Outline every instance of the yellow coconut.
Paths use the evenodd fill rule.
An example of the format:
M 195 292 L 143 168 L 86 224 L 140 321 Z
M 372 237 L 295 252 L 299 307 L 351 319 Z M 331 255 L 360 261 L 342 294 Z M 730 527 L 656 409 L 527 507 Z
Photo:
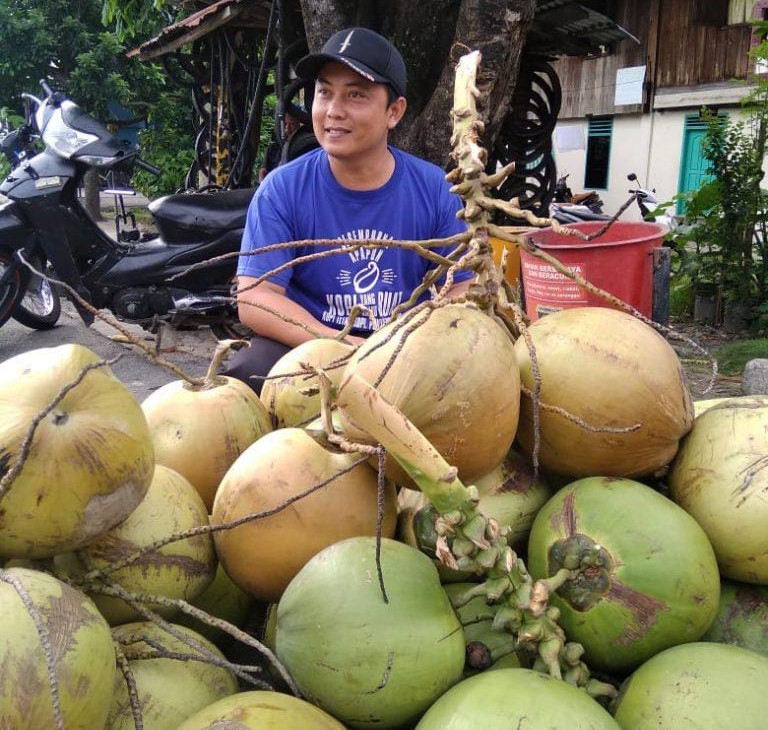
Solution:
M 746 396 L 727 399 L 698 416 L 691 431 L 682 443 L 680 451 L 672 466 L 669 477 L 670 496 L 702 526 L 714 548 L 721 574 L 736 581 L 768 585 L 768 439 L 768 396 Z
M 320 398 L 317 375 L 301 374 L 308 366 L 322 367 L 334 386 L 338 387 L 344 370 L 345 360 L 353 350 L 352 346 L 333 339 L 322 338 L 308 341 L 294 348 L 276 362 L 269 372 L 261 393 L 261 399 L 278 427 L 306 425 L 320 413 Z
M 245 451 L 225 475 L 215 500 L 211 521 L 214 526 L 229 523 L 252 514 L 275 510 L 288 500 L 297 500 L 272 515 L 214 534 L 216 550 L 227 573 L 241 589 L 263 601 L 276 601 L 293 577 L 311 557 L 330 544 L 349 537 L 375 534 L 377 515 L 377 473 L 365 463 L 349 469 L 360 456 L 342 452 L 320 444 L 302 429 L 288 428 L 268 433 Z M 396 519 L 394 487 L 387 485 L 382 533 L 389 538 L 394 534 Z M 326 481 L 326 486 L 301 499 L 296 499 L 303 493 Z
M 161 539 L 208 524 L 208 513 L 198 493 L 186 479 L 172 470 L 158 465 L 151 485 L 143 501 L 125 521 L 79 551 L 80 560 L 92 568 L 105 569 Z M 214 579 L 217 562 L 211 534 L 203 534 L 174 542 L 147 553 L 131 564 L 109 573 L 108 578 L 131 592 L 189 601 L 203 592 Z M 120 599 L 94 594 L 93 599 L 112 626 L 141 618 L 139 613 Z M 172 615 L 175 610 L 149 603 L 150 608 L 164 615 Z
M 267 691 L 252 691 L 240 693 L 220 700 L 201 710 L 186 720 L 177 730 L 290 730 L 344 730 L 344 726 L 322 710 L 306 701 L 290 695 Z
M 44 649 L 44 639 L 49 646 L 64 728 L 68 730 L 91 730 L 103 728 L 110 706 L 116 669 L 114 648 L 108 625 L 91 601 L 83 594 L 48 574 L 23 568 L 12 568 L 0 574 L 0 655 L 0 728 L 56 729 L 50 673 Z M 40 626 L 36 625 L 34 614 L 39 618 Z
M 113 629 L 113 636 L 126 657 L 136 684 L 139 705 L 145 728 L 176 730 L 182 722 L 199 710 L 238 691 L 237 680 L 233 672 L 214 663 L 225 659 L 222 653 L 205 638 L 187 627 L 173 624 L 173 628 L 185 637 L 184 641 L 152 623 L 145 621 L 127 624 Z M 120 672 L 115 678 L 113 698 L 105 730 L 133 730 L 135 726 L 125 677 Z M 188 640 L 200 646 L 189 645 Z
M 125 519 L 141 501 L 150 483 L 154 467 L 152 442 L 144 416 L 133 394 L 105 367 L 88 370 L 101 360 L 95 353 L 80 345 L 71 344 L 25 352 L 0 364 L 0 460 L 3 476 L 16 469 L 25 442 L 38 417 L 42 417 L 35 430 L 22 468 L 7 486 L 0 511 L 0 556 L 43 558 L 81 546 Z M 43 413 L 66 388 L 70 388 L 48 413 Z
M 216 490 L 223 476 L 234 461 L 247 447 L 271 429 L 269 417 L 259 398 L 247 384 L 233 377 L 209 375 L 202 386 L 194 386 L 181 380 L 168 383 L 150 395 L 142 404 L 152 435 L 157 463 L 173 469 L 189 480 L 202 496 L 207 508 L 211 509 Z
M 540 463 L 548 470 L 567 476 L 638 476 L 651 474 L 668 464 L 676 454 L 679 441 L 689 430 L 693 421 L 693 407 L 678 358 L 668 342 L 652 328 L 628 314 L 608 308 L 583 307 L 564 310 L 538 320 L 529 328 L 541 377 L 541 402 L 560 411 L 540 409 Z M 530 455 L 534 446 L 534 416 L 531 397 L 523 394 L 518 441 Z M 515 345 L 523 386 L 532 392 L 535 384 L 531 358 L 524 340 L 520 337 Z
M 345 377 L 353 372 L 376 387 L 385 398 L 405 414 L 452 466 L 458 467 L 461 480 L 470 482 L 493 469 L 503 461 L 513 441 L 518 423 L 520 393 L 518 369 L 512 342 L 506 331 L 494 320 L 470 305 L 451 304 L 434 310 L 423 310 L 406 323 L 399 321 L 386 325 L 372 335 L 356 352 L 345 369 Z M 366 440 L 366 433 L 342 417 L 343 431 L 354 440 Z M 411 484 L 392 458 L 388 473 L 398 484 Z

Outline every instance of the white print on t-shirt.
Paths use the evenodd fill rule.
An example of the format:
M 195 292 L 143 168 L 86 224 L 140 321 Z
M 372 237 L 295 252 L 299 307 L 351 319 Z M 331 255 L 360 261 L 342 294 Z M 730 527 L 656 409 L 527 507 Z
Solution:
M 326 307 L 321 316 L 322 322 L 342 327 L 346 325 L 350 312 L 354 306 L 361 306 L 370 311 L 375 321 L 375 328 L 382 326 L 389 318 L 393 310 L 403 299 L 403 291 L 372 291 L 380 284 L 392 285 L 397 278 L 397 273 L 391 268 L 381 268 L 379 262 L 384 253 L 384 249 L 370 248 L 363 248 L 347 253 L 350 264 L 349 268 L 340 268 L 336 278 L 342 288 L 351 287 L 355 293 L 329 293 L 325 295 Z M 392 240 L 392 236 L 376 230 L 368 229 L 356 229 L 338 238 L 342 240 Z M 369 330 L 374 329 L 369 317 L 364 315 L 356 318 L 354 328 Z

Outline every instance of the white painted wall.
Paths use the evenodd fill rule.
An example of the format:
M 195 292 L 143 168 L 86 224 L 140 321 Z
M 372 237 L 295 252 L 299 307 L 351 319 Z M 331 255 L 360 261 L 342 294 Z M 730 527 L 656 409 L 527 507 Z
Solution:
M 631 171 L 636 173 L 642 186 L 656 189 L 657 198 L 661 202 L 671 199 L 678 191 L 685 120 L 685 116 L 696 110 L 688 109 L 666 109 L 646 115 L 631 115 L 614 117 L 613 133 L 607 189 L 598 191 L 604 203 L 604 213 L 615 213 L 627 199 L 630 186 L 627 176 Z M 571 173 L 568 179 L 570 188 L 575 192 L 584 190 L 584 179 L 588 122 L 584 120 L 561 120 L 557 125 L 553 141 L 553 150 L 559 176 L 565 172 Z M 577 127 L 583 130 L 584 148 L 566 151 L 558 150 L 558 130 L 565 127 Z M 625 220 L 640 220 L 640 212 L 634 203 L 621 217 Z M 738 107 L 723 108 L 732 119 L 742 114 Z M 768 185 L 768 178 L 763 184 Z

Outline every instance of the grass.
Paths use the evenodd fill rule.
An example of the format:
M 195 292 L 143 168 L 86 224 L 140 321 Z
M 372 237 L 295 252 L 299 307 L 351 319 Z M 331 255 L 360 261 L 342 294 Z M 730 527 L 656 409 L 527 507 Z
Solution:
M 752 359 L 759 358 L 768 358 L 768 338 L 737 340 L 720 346 L 713 354 L 717 358 L 719 371 L 726 375 L 741 375 L 747 362 Z

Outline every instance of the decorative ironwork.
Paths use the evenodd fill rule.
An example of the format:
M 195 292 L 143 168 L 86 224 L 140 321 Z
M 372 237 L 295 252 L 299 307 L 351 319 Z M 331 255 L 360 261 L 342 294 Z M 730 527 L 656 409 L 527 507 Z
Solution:
M 505 199 L 517 197 L 521 208 L 531 210 L 536 216 L 547 216 L 549 204 L 553 198 L 556 179 L 556 168 L 552 150 L 552 136 L 560 109 L 562 97 L 560 83 L 556 73 L 548 61 L 543 57 L 526 54 L 522 60 L 512 104 L 489 160 L 488 172 L 492 172 L 501 166 L 514 162 L 516 166 L 515 172 L 497 189 L 498 197 Z

